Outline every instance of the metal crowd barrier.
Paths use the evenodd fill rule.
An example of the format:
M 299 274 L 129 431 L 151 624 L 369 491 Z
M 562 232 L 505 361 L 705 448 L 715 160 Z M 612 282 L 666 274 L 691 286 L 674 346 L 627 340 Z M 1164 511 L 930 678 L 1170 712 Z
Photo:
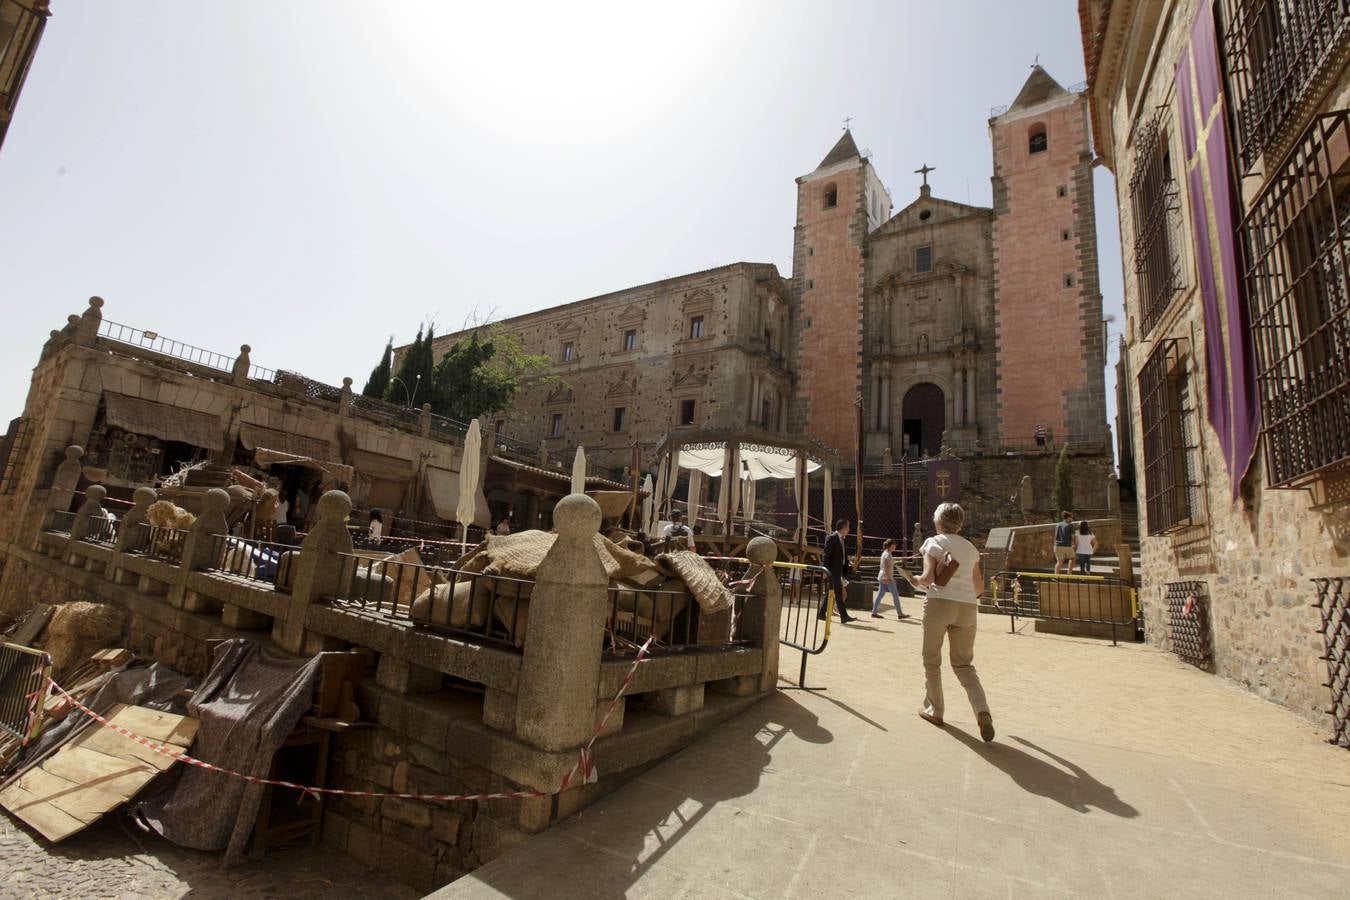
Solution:
M 1010 630 L 1015 631 L 1017 617 L 1053 621 L 1072 622 L 1109 627 L 1113 645 L 1118 644 L 1118 629 L 1129 627 L 1132 639 L 1138 640 L 1141 621 L 1137 590 L 1122 578 L 1112 575 L 1062 575 L 1040 572 L 1002 571 L 989 578 L 989 594 L 981 600 L 981 608 L 986 612 L 1010 616 Z
M 8 643 L 0 644 L 0 738 L 23 742 L 35 736 L 43 709 L 42 705 L 43 691 L 51 665 L 50 658 L 42 651 Z
M 833 593 L 830 589 L 829 571 L 823 567 L 798 563 L 775 562 L 773 566 L 782 590 L 782 632 L 780 638 L 780 645 L 802 652 L 797 688 L 804 690 L 824 690 L 824 687 L 806 687 L 806 671 L 809 657 L 823 653 L 829 643 L 834 607 Z M 823 607 L 825 615 L 822 620 L 819 614 Z

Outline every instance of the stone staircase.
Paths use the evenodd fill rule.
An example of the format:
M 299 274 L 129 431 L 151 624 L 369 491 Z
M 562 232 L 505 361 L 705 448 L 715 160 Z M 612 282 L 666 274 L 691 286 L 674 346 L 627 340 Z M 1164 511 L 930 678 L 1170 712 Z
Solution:
M 1122 498 L 1120 514 L 1122 537 L 1122 543 L 1130 549 L 1131 570 L 1137 580 L 1140 570 L 1140 537 L 1139 514 L 1137 500 L 1130 498 Z M 1094 559 L 1094 572 L 1102 574 L 1121 574 L 1120 556 L 1101 556 Z

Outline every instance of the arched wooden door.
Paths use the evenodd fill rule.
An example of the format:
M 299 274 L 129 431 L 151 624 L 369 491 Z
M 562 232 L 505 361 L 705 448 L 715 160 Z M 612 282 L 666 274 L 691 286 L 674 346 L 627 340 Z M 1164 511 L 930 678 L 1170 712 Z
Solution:
M 941 442 L 945 424 L 945 398 L 941 388 L 931 383 L 919 383 L 907 391 L 902 402 L 903 433 L 909 437 L 910 455 L 937 455 L 941 448 Z

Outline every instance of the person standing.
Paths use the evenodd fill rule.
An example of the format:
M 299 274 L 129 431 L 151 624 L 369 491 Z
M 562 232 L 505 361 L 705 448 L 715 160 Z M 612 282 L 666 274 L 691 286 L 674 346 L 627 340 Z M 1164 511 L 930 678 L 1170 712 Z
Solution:
M 1066 510 L 1062 514 L 1062 521 L 1055 526 L 1053 550 L 1055 560 L 1054 573 L 1061 574 L 1061 564 L 1063 567 L 1063 574 L 1071 574 L 1074 560 L 1074 527 L 1072 521 L 1072 513 Z
M 1084 575 L 1091 574 L 1091 560 L 1097 549 L 1097 541 L 1086 520 L 1081 520 L 1078 525 L 1074 538 L 1074 549 L 1078 565 L 1078 573 Z
M 368 534 L 372 543 L 377 545 L 382 542 L 383 530 L 384 529 L 382 512 L 378 509 L 372 508 L 370 512 L 370 518 L 368 526 Z
M 683 522 L 684 514 L 677 510 L 671 513 L 671 522 L 663 527 L 659 535 L 659 539 L 665 542 L 665 550 L 668 552 L 678 544 L 684 544 L 686 549 L 692 551 L 696 549 L 695 539 L 692 531 Z
M 944 502 L 934 512 L 935 535 L 927 540 L 921 548 L 924 564 L 923 573 L 917 578 L 905 573 L 913 585 L 927 590 L 924 606 L 922 654 L 927 694 L 919 715 L 935 725 L 944 725 L 944 700 L 941 679 L 941 652 L 944 641 L 948 642 L 951 667 L 965 691 L 976 717 L 981 736 L 986 742 L 994 740 L 995 732 L 986 697 L 973 662 L 978 613 L 978 595 L 983 585 L 979 550 L 959 533 L 964 523 L 964 511 L 959 504 Z
M 849 561 L 845 540 L 850 532 L 850 524 L 847 519 L 841 519 L 836 522 L 836 528 L 827 539 L 825 544 L 822 563 L 829 573 L 829 584 L 834 597 L 834 601 L 842 623 L 853 622 L 854 618 L 847 611 L 845 603 L 844 581 L 846 577 L 857 577 L 849 567 Z M 828 605 L 822 602 L 818 611 L 818 618 L 823 620 L 827 617 Z
M 883 542 L 883 550 L 880 560 L 878 579 L 878 589 L 873 603 L 872 618 L 882 618 L 879 611 L 883 597 L 889 593 L 894 603 L 898 619 L 903 620 L 910 616 L 903 612 L 899 595 L 894 582 L 894 565 L 892 552 L 895 547 L 895 540 L 888 539 Z

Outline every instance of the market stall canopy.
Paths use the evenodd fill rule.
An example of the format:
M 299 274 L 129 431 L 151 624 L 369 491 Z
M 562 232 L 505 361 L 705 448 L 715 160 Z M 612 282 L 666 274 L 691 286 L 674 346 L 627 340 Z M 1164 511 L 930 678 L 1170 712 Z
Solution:
M 224 426 L 219 418 L 206 413 L 181 408 L 107 391 L 103 396 L 105 407 L 105 421 L 108 425 L 136 434 L 156 437 L 163 440 L 179 442 L 209 450 L 224 450 Z
M 263 448 L 318 460 L 328 460 L 334 457 L 329 443 L 321 439 L 253 424 L 245 423 L 240 425 L 239 441 L 248 451 Z
M 410 480 L 414 473 L 414 464 L 412 460 L 352 448 L 349 454 L 349 462 L 361 474 L 369 477 L 393 480 Z
M 740 462 L 746 477 L 753 480 L 770 479 L 790 479 L 795 478 L 797 451 L 786 447 L 780 448 L 751 444 L 741 444 L 739 451 Z M 681 468 L 695 470 L 711 477 L 720 477 L 725 457 L 725 444 L 717 444 L 692 448 L 682 447 L 679 452 L 678 464 Z M 818 462 L 807 458 L 806 464 L 808 473 L 818 470 L 822 465 Z
M 343 464 L 261 447 L 254 451 L 255 462 L 261 469 L 276 464 L 301 466 L 323 472 L 339 483 L 350 485 L 354 477 L 353 467 Z
M 428 465 L 425 469 L 425 479 L 428 495 L 438 518 L 448 521 L 454 521 L 460 494 L 459 487 L 459 473 L 451 470 Z

